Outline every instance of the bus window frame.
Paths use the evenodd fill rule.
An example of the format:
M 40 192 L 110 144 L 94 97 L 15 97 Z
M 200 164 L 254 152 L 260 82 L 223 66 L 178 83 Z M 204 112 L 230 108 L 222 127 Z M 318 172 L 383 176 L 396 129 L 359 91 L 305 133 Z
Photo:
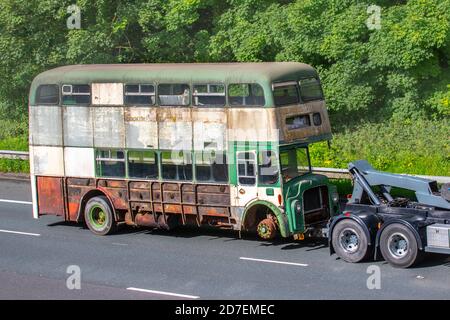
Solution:
M 182 183 L 195 183 L 195 172 L 194 155 L 194 151 L 192 150 L 184 150 L 164 149 L 160 149 L 159 151 L 158 149 L 159 156 L 158 154 L 159 162 L 159 180 L 165 182 L 163 181 L 171 182 L 175 181 L 179 181 Z M 191 179 L 180 179 L 179 176 L 178 168 L 177 167 L 176 177 L 174 178 L 164 178 L 163 174 L 163 153 L 167 152 L 171 153 L 176 151 L 179 152 L 183 152 L 183 160 L 187 159 L 185 157 L 186 153 L 189 153 L 190 157 L 189 156 L 190 160 L 191 169 Z M 187 165 L 183 163 L 183 167 Z M 182 166 L 180 165 L 174 164 L 176 165 L 174 166 Z M 172 157 L 170 159 L 172 162 Z M 173 162 L 172 165 L 174 165 Z
M 35 95 L 35 105 L 50 106 L 60 106 L 61 102 L 62 102 L 61 95 L 61 89 L 59 85 L 57 84 L 41 84 L 36 88 Z M 39 103 L 37 102 L 38 98 L 38 93 L 40 92 L 40 88 L 44 86 L 53 86 L 57 88 L 58 95 L 58 99 L 57 103 Z
M 295 145 L 290 145 L 285 147 L 281 145 L 278 151 L 279 167 L 279 171 L 281 178 L 281 182 L 284 184 L 288 183 L 294 179 L 296 179 L 312 173 L 312 167 L 310 155 L 309 146 L 308 145 L 300 144 L 293 144 Z M 287 152 L 291 150 L 296 150 L 300 148 L 306 149 L 306 152 L 308 164 L 308 170 L 301 174 L 294 177 L 292 177 L 288 180 L 286 181 L 284 176 L 283 169 L 281 153 Z
M 227 102 L 226 106 L 232 108 L 261 108 L 266 107 L 267 104 L 266 93 L 264 86 L 257 82 L 231 82 L 226 84 L 226 96 Z M 263 94 L 262 96 L 264 100 L 262 104 L 254 105 L 247 105 L 243 104 L 233 105 L 230 102 L 230 86 L 232 86 L 233 85 L 258 85 L 261 89 Z
M 162 107 L 167 107 L 184 108 L 188 108 L 193 106 L 192 101 L 192 84 L 189 82 L 183 82 L 159 82 L 155 83 L 155 106 Z M 160 86 L 163 85 L 187 85 L 187 86 L 189 90 L 188 98 L 189 100 L 187 104 L 179 105 L 167 104 L 163 104 L 159 103 L 161 102 L 159 97 L 160 95 L 159 90 L 160 92 Z
M 228 158 L 229 158 L 228 155 L 227 151 L 223 150 L 215 150 L 206 149 L 199 151 L 201 150 L 192 151 L 193 159 L 193 179 L 194 183 L 203 184 L 229 185 L 230 183 L 230 173 L 229 175 L 230 166 Z M 202 155 L 203 157 L 203 153 L 208 152 L 212 152 L 212 151 L 220 154 L 225 158 L 226 174 L 227 178 L 226 181 L 217 181 L 212 179 L 208 180 L 201 180 L 197 178 L 197 155 Z M 210 169 L 210 173 L 212 178 L 214 176 L 213 171 L 213 167 L 212 169 L 213 163 L 208 166 Z
M 127 150 L 118 148 L 96 148 L 95 151 L 95 176 L 98 178 L 121 179 L 127 179 L 128 177 Z M 102 162 L 120 162 L 124 164 L 124 175 L 122 176 L 113 176 L 103 175 L 101 165 Z M 122 158 L 112 158 L 110 153 L 114 151 L 117 153 L 118 152 L 122 152 L 124 157 Z M 108 151 L 109 153 L 109 157 L 105 158 L 99 156 L 99 153 L 103 151 Z
M 300 89 L 299 82 L 301 79 L 297 80 L 299 81 L 292 80 L 280 82 L 276 82 L 272 83 L 272 94 L 274 107 L 282 107 L 296 105 L 301 104 L 302 102 L 301 94 Z M 296 103 L 283 104 L 279 105 L 276 104 L 275 99 L 274 91 L 276 87 L 293 86 L 291 85 L 295 86 L 297 94 L 298 100 Z
M 128 180 L 141 181 L 159 181 L 160 179 L 161 174 L 160 161 L 160 154 L 159 150 L 155 149 L 126 149 L 125 151 L 126 165 L 126 177 Z M 139 153 L 151 152 L 153 153 L 156 160 L 156 165 L 157 173 L 156 177 L 152 178 L 136 177 L 130 175 L 130 171 L 129 169 L 130 165 L 129 160 L 129 154 L 133 152 L 141 152 Z
M 92 104 L 92 83 L 80 83 L 78 84 L 62 84 L 60 89 L 61 93 L 61 105 L 66 106 L 88 106 Z M 86 103 L 76 103 L 70 104 L 64 103 L 64 96 L 73 96 L 71 95 L 85 96 L 89 96 L 89 101 Z M 89 88 L 89 93 L 81 93 L 73 94 L 73 86 L 88 86 Z M 70 86 L 71 90 L 70 94 L 65 94 L 63 88 L 66 86 Z
M 302 77 L 297 80 L 297 84 L 299 93 L 299 96 L 301 103 L 308 103 L 314 101 L 324 101 L 325 99 L 323 90 L 322 83 L 319 77 L 315 76 L 307 76 L 309 77 L 304 76 L 306 77 Z M 303 98 L 301 88 L 300 81 L 304 80 L 308 80 L 309 79 L 313 79 L 317 80 L 321 92 L 321 96 L 320 98 L 306 99 Z
M 157 88 L 158 84 L 154 83 L 123 83 L 123 98 L 124 106 L 133 107 L 133 106 L 140 107 L 153 107 L 158 105 L 157 102 L 158 97 L 157 92 Z M 128 103 L 126 101 L 126 97 L 129 96 L 147 96 L 154 97 L 154 103 L 150 104 L 146 104 Z M 127 94 L 126 89 L 127 86 L 132 86 L 135 85 L 139 86 L 139 91 L 140 92 L 136 93 Z M 147 86 L 153 86 L 153 94 L 143 93 L 141 91 L 141 86 Z
M 215 82 L 213 83 L 193 83 L 192 82 L 190 91 L 191 93 L 190 101 L 190 105 L 195 108 L 224 108 L 228 106 L 228 102 L 227 85 L 226 83 Z M 195 97 L 202 96 L 223 96 L 218 94 L 205 93 L 194 95 L 194 87 L 197 86 L 203 86 L 201 85 L 207 86 L 214 85 L 219 86 L 219 85 L 223 86 L 224 90 L 224 91 L 223 95 L 225 99 L 224 104 L 220 105 L 201 105 L 195 104 L 195 100 L 194 102 Z
M 263 187 L 275 187 L 279 185 L 281 172 L 281 162 L 278 150 L 268 149 L 259 149 L 257 153 L 257 163 L 258 177 L 257 182 L 258 186 Z M 260 165 L 262 165 L 259 161 L 260 154 L 264 152 L 269 152 L 274 153 L 275 159 L 275 164 L 277 167 L 277 180 L 272 183 L 264 183 L 260 181 L 260 175 L 261 177 L 260 170 Z

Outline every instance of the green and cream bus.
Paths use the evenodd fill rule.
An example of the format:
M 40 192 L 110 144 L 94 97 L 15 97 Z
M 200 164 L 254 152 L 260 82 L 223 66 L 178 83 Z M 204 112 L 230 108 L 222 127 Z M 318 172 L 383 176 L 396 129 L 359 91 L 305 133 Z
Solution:
M 121 224 L 170 229 L 179 225 L 211 226 L 258 233 L 264 240 L 276 236 L 301 238 L 308 233 L 322 230 L 331 216 L 338 214 L 338 195 L 325 176 L 312 174 L 308 144 L 331 139 L 331 129 L 318 74 L 311 66 L 300 63 L 214 63 L 202 64 L 77 65 L 60 67 L 37 75 L 31 86 L 29 103 L 30 133 L 30 164 L 33 206 L 33 216 L 56 215 L 67 221 L 84 222 L 94 234 L 103 235 L 111 233 Z

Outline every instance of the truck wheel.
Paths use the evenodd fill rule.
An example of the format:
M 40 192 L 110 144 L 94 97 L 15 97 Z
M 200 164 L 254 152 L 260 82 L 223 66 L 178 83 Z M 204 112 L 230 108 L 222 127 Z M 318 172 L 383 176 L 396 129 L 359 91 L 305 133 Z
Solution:
M 401 224 L 395 223 L 386 227 L 383 231 L 380 238 L 380 248 L 383 258 L 391 265 L 398 268 L 407 268 L 413 265 L 419 260 L 421 253 L 418 248 L 418 244 L 412 231 L 407 227 Z
M 84 215 L 85 221 L 88 227 L 94 234 L 99 235 L 105 235 L 113 233 L 116 229 L 116 225 L 111 207 L 108 199 L 104 196 L 98 196 L 90 199 L 87 203 L 85 208 Z
M 346 262 L 356 263 L 364 260 L 370 253 L 371 249 L 368 245 L 369 241 L 361 225 L 354 220 L 346 219 L 337 223 L 333 230 L 332 237 L 332 245 L 337 255 Z
M 272 218 L 266 218 L 259 222 L 257 226 L 257 232 L 259 237 L 265 240 L 269 240 L 274 238 L 275 237 L 277 232 L 276 225 Z

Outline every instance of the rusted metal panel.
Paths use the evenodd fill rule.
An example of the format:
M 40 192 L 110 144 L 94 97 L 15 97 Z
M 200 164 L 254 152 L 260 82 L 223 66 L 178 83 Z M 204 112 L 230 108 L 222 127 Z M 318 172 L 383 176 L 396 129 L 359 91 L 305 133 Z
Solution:
M 94 148 L 81 148 L 65 147 L 64 150 L 64 154 L 65 172 L 66 176 L 77 177 L 95 177 L 94 153 Z
M 277 120 L 275 113 L 276 108 L 228 108 L 228 130 L 229 141 L 250 141 L 254 142 L 261 141 L 279 141 L 279 136 Z
M 64 118 L 63 122 L 64 128 L 64 145 L 71 147 L 92 147 L 94 142 L 93 129 L 93 118 L 92 120 L 93 109 L 88 106 L 63 106 Z
M 316 101 L 296 106 L 280 107 L 275 109 L 277 114 L 277 119 L 280 130 L 280 140 L 286 143 L 302 140 L 307 140 L 312 137 L 326 136 L 331 134 L 331 128 L 328 115 L 324 101 Z M 309 117 L 309 125 L 300 126 L 299 128 L 295 129 L 290 128 L 286 123 L 287 119 L 290 118 L 305 115 Z M 320 113 L 321 125 L 316 125 L 312 119 L 314 113 Z
M 123 83 L 92 83 L 92 105 L 123 105 Z
M 98 180 L 98 189 L 105 193 L 108 197 L 112 200 L 114 208 L 121 210 L 128 210 L 128 197 L 127 190 L 126 181 L 120 180 Z
M 223 108 L 200 108 L 198 109 L 193 109 L 194 150 L 209 150 L 207 149 L 223 151 L 227 149 L 227 111 Z
M 63 147 L 51 147 L 35 146 L 30 150 L 33 154 L 32 161 L 33 171 L 35 175 L 45 175 L 60 176 L 64 176 L 64 166 Z
M 133 107 L 126 107 L 124 113 L 126 133 L 126 148 L 147 148 L 158 149 L 158 133 L 157 112 L 157 108 Z
M 44 177 L 38 176 L 37 181 L 38 205 L 39 215 L 43 215 L 45 214 L 63 216 L 64 214 L 64 205 L 63 182 L 63 178 L 57 177 Z
M 97 107 L 92 110 L 94 110 L 94 146 L 98 148 L 125 148 L 125 136 L 124 113 L 124 107 Z
M 191 108 L 159 108 L 157 118 L 158 118 L 159 142 L 159 149 L 180 150 L 192 150 L 192 133 L 193 135 L 191 112 Z
M 61 108 L 57 106 L 34 106 L 30 108 L 30 141 L 32 145 L 53 146 L 62 146 L 63 143 L 62 138 L 62 121 Z

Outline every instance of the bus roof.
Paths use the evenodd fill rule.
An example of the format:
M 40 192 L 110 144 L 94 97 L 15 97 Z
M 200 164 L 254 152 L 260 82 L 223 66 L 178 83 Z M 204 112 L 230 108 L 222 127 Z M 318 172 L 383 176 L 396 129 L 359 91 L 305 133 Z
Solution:
M 317 73 L 314 68 L 306 64 L 294 62 L 262 62 L 258 63 L 173 63 L 151 64 L 104 64 L 72 65 L 59 67 L 42 73 L 34 79 L 32 87 L 36 88 L 39 84 L 74 84 L 98 82 L 120 82 L 124 83 L 141 82 L 190 82 L 194 83 L 209 82 L 241 83 L 243 82 L 258 83 L 264 86 L 268 86 L 273 82 L 296 80 L 306 77 L 317 77 Z

